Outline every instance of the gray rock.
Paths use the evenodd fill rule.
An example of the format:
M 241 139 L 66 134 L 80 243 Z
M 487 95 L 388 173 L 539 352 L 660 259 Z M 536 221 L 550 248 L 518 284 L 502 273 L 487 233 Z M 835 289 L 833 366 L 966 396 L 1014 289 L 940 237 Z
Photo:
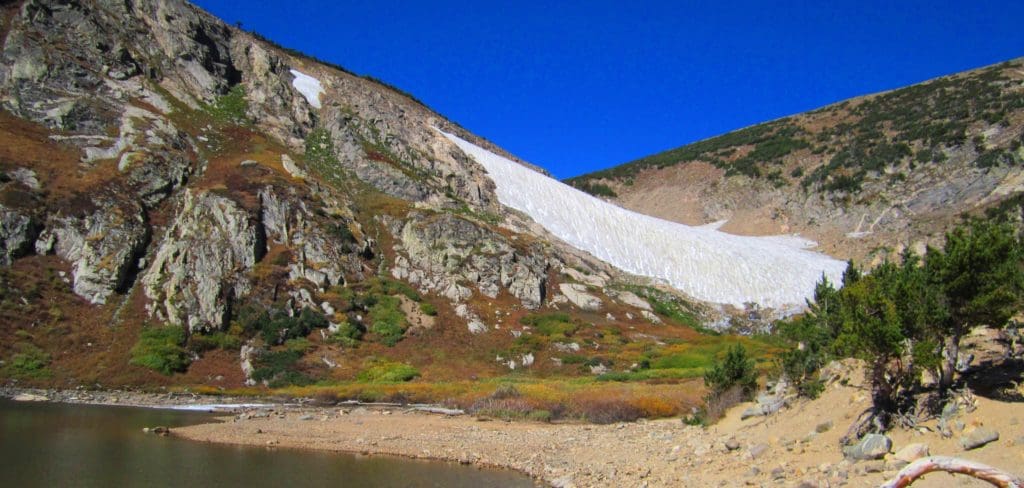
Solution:
M 651 305 L 647 301 L 633 293 L 628 291 L 620 291 L 615 294 L 616 299 L 625 304 L 642 310 L 652 310 Z
M 970 450 L 978 448 L 995 441 L 999 439 L 999 433 L 993 429 L 984 426 L 980 426 L 966 433 L 960 438 L 960 445 L 966 450 Z
M 749 418 L 760 416 L 764 416 L 764 413 L 760 405 L 755 405 L 744 410 L 741 414 L 741 420 L 745 420 Z
M 729 438 L 731 439 L 726 440 L 724 444 L 726 448 L 730 451 L 734 451 L 740 448 L 740 443 L 734 438 Z
M 259 222 L 232 200 L 212 193 L 196 193 L 186 191 L 176 219 L 156 253 L 152 265 L 143 278 L 146 294 L 153 302 L 151 313 L 176 325 L 187 325 L 191 331 L 205 331 L 219 329 L 225 325 L 231 302 L 248 294 L 252 285 L 246 274 L 262 256 L 265 251 L 265 243 Z
M 863 463 L 862 468 L 865 473 L 880 473 L 885 471 L 886 465 L 885 461 L 877 460 L 873 460 Z
M 919 443 L 913 443 L 907 445 L 895 452 L 894 458 L 909 463 L 921 458 L 929 456 L 929 448 L 927 444 Z
M 763 455 L 769 450 L 769 446 L 766 444 L 757 444 L 750 447 L 748 451 L 752 459 L 757 459 Z
M 833 426 L 832 420 L 827 420 L 827 421 L 817 424 L 815 428 L 815 432 L 821 434 L 819 433 L 824 433 L 830 430 Z
M 406 255 L 397 260 L 391 274 L 400 279 L 406 279 L 422 290 L 438 292 L 456 302 L 470 297 L 472 292 L 459 283 L 475 283 L 480 293 L 494 299 L 502 287 L 518 298 L 526 308 L 534 309 L 540 306 L 545 298 L 548 263 L 542 248 L 532 247 L 525 252 L 519 250 L 504 236 L 474 222 L 448 214 L 430 216 L 414 212 L 405 223 L 395 222 L 392 228 L 401 241 L 401 249 Z
M 359 255 L 366 242 L 361 244 L 350 229 L 349 219 L 338 215 L 329 221 L 312 212 L 294 190 L 283 190 L 268 186 L 260 190 L 261 218 L 267 239 L 276 243 L 288 245 L 293 251 L 293 262 L 289 267 L 289 277 L 294 280 L 304 279 L 323 289 L 331 286 L 345 284 L 345 275 L 363 276 Z
M 890 450 L 892 445 L 891 441 L 887 436 L 879 434 L 867 434 L 855 445 L 844 448 L 844 454 L 847 458 L 855 460 L 871 460 L 883 458 Z
M 595 311 L 599 310 L 602 304 L 600 299 L 588 293 L 585 285 L 573 283 L 562 283 L 558 286 L 563 295 L 574 305 L 585 311 Z
M 40 224 L 32 214 L 0 204 L 0 265 L 9 265 L 17 258 L 32 252 L 34 243 L 40 232 Z
M 112 293 L 125 291 L 137 262 L 149 240 L 149 231 L 141 206 L 134 201 L 103 196 L 93 200 L 92 205 L 95 209 L 83 217 L 53 215 L 49 218 L 45 228 L 36 242 L 36 251 L 41 254 L 54 252 L 63 259 L 71 263 L 74 282 L 73 289 L 75 293 L 95 304 L 103 304 Z
M 304 179 L 308 178 L 308 174 L 295 163 L 293 159 L 286 154 L 282 154 L 281 159 L 282 165 L 287 172 L 292 176 L 296 178 Z

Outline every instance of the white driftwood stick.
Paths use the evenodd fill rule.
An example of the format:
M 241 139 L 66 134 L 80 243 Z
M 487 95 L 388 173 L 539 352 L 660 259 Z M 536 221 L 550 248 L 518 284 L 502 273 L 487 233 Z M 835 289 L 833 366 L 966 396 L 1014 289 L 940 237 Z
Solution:
M 1024 488 L 1024 480 L 1010 473 L 977 462 L 945 456 L 934 456 L 918 459 L 898 472 L 895 478 L 883 484 L 880 488 L 901 488 L 909 486 L 918 478 L 929 472 L 940 471 L 968 475 L 985 481 L 993 485 L 1003 488 Z

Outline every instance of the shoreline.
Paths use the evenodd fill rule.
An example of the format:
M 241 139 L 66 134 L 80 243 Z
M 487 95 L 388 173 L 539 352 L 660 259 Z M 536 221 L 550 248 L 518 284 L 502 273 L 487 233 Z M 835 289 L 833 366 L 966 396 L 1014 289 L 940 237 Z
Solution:
M 158 393 L 123 390 L 89 390 L 83 389 L 67 390 L 43 388 L 27 388 L 4 386 L 0 388 L 0 397 L 14 401 L 41 402 L 106 406 L 119 406 L 205 412 L 227 412 L 249 408 L 298 408 L 302 403 L 293 403 L 277 402 L 258 397 L 222 396 L 175 392 Z
M 1024 438 L 1018 429 L 1024 418 L 1022 405 L 979 398 L 972 408 L 958 414 L 953 436 L 943 438 L 936 420 L 920 424 L 916 430 L 899 429 L 889 433 L 893 448 L 881 460 L 856 461 L 845 459 L 838 441 L 846 429 L 870 403 L 866 390 L 854 383 L 830 385 L 817 401 L 798 401 L 771 416 L 744 418 L 742 412 L 753 404 L 741 404 L 731 409 L 718 423 L 707 427 L 687 426 L 676 418 L 612 424 L 509 422 L 464 415 L 446 415 L 387 405 L 350 405 L 318 406 L 311 403 L 262 403 L 257 407 L 238 406 L 204 423 L 174 428 L 170 435 L 192 441 L 270 448 L 286 448 L 437 461 L 516 471 L 550 487 L 616 486 L 796 486 L 801 487 L 876 486 L 891 478 L 905 463 L 894 454 L 913 444 L 924 444 L 931 455 L 950 455 L 1013 471 L 1024 462 Z M 93 401 L 119 397 L 118 402 L 91 404 L 151 406 L 228 404 L 228 397 L 181 394 L 155 394 L 124 392 L 91 392 Z M 964 450 L 958 441 L 980 425 L 1002 431 L 1004 437 L 980 449 Z M 918 481 L 914 487 L 949 486 L 961 479 L 937 472 Z M 59 400 L 76 396 L 82 404 L 82 391 L 58 392 Z M 0 387 L 0 396 L 9 396 L 14 389 Z M 41 391 L 55 394 L 53 390 L 21 390 L 17 392 Z

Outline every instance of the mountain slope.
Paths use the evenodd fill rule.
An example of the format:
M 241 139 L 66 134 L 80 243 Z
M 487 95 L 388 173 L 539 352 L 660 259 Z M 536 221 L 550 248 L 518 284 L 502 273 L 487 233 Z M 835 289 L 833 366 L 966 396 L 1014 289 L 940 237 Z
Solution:
M 483 166 L 496 183 L 498 198 L 504 204 L 526 213 L 558 237 L 573 245 L 632 273 L 662 279 L 696 299 L 708 302 L 730 304 L 741 309 L 747 304 L 775 308 L 800 307 L 811 295 L 815 284 L 824 274 L 833 282 L 840 282 L 847 263 L 802 249 L 814 243 L 779 236 L 757 238 L 730 235 L 708 227 L 689 227 L 638 214 L 607 203 L 576 190 L 450 134 L 444 134 Z
M 679 382 L 698 374 L 727 339 L 697 333 L 709 326 L 750 328 L 758 314 L 732 316 L 652 281 L 631 275 L 563 242 L 526 215 L 503 206 L 486 168 L 437 129 L 511 162 L 514 158 L 394 89 L 309 58 L 226 24 L 180 0 L 25 1 L 4 3 L 0 36 L 0 371 L 3 380 L 46 385 L 201 385 L 208 388 L 285 387 L 319 382 L 364 385 L 419 379 L 422 399 L 446 398 L 445 382 L 519 374 L 533 378 L 560 378 L 607 373 Z
M 976 212 L 994 205 L 1023 189 L 1020 169 L 1024 156 L 1024 61 L 1018 60 L 941 78 L 899 90 L 857 98 L 802 114 L 764 123 L 630 162 L 613 168 L 570 179 L 569 183 L 642 213 L 692 225 L 725 220 L 723 231 L 755 235 L 797 232 L 820 243 L 823 251 L 840 258 L 876 259 L 889 250 L 932 243 L 962 213 Z

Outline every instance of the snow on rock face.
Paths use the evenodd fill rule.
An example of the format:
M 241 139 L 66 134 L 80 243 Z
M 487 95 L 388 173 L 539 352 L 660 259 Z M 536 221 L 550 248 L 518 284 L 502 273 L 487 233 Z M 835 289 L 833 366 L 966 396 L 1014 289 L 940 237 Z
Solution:
M 321 105 L 319 97 L 324 90 L 319 80 L 311 76 L 298 71 L 292 68 L 290 71 L 295 78 L 292 82 L 293 87 L 301 93 L 306 99 L 310 105 L 318 109 L 321 108 Z
M 500 203 L 527 214 L 549 231 L 566 242 L 630 273 L 663 279 L 676 288 L 699 300 L 742 307 L 746 302 L 779 309 L 802 306 L 824 273 L 832 283 L 840 283 L 847 263 L 805 249 L 814 245 L 812 241 L 793 236 L 748 237 L 724 233 L 711 226 L 692 227 L 632 212 L 594 197 L 450 134 L 442 133 L 486 169 L 496 185 Z

